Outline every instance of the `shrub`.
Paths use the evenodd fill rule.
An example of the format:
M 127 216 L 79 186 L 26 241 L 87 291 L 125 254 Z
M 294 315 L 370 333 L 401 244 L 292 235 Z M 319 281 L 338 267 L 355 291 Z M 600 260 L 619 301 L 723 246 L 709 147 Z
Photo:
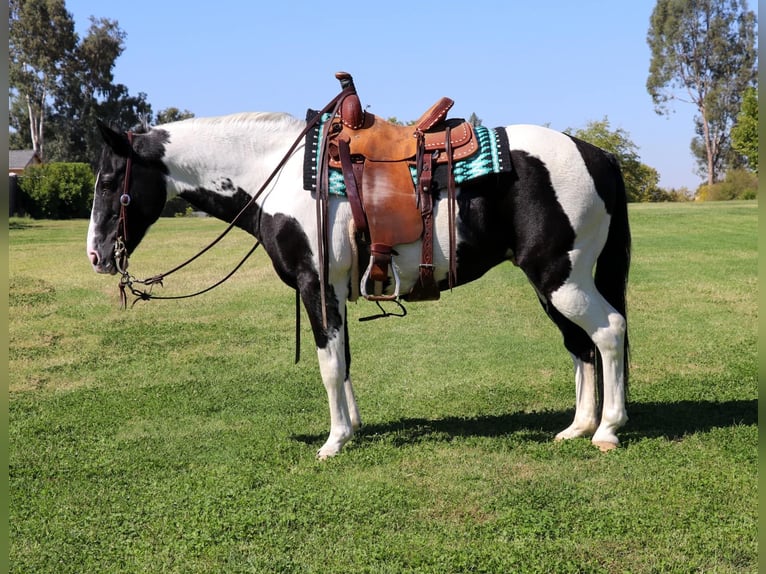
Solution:
M 22 202 L 25 211 L 34 218 L 63 219 L 88 217 L 91 207 L 95 177 L 89 165 L 85 163 L 51 163 L 29 167 L 19 179 L 19 187 L 22 193 Z
M 692 192 L 684 186 L 683 187 L 666 189 L 657 187 L 649 194 L 647 200 L 653 202 L 684 202 L 692 200 Z
M 703 201 L 715 201 L 739 199 L 755 199 L 757 195 L 758 183 L 758 176 L 751 171 L 742 168 L 738 168 L 727 171 L 724 181 L 715 183 L 711 185 L 704 184 L 699 187 L 696 194 L 697 199 Z

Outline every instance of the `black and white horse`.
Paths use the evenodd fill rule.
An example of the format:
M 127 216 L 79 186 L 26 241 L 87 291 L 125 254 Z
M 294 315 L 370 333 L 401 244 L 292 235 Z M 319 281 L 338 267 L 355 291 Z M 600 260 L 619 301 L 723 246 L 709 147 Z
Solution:
M 291 154 L 279 173 L 249 207 L 248 203 L 306 126 L 306 122 L 284 113 L 250 113 L 212 118 L 195 118 L 122 134 L 100 125 L 106 144 L 101 155 L 87 240 L 87 254 L 95 272 L 116 274 L 115 244 L 125 225 L 127 253 L 131 253 L 160 214 L 167 199 L 178 195 L 208 213 L 229 223 L 246 206 L 247 210 L 235 224 L 261 241 L 279 277 L 298 292 L 310 320 L 330 409 L 330 434 L 316 456 L 323 458 L 337 455 L 361 424 L 351 381 L 346 302 L 351 295 L 352 243 L 348 230 L 352 212 L 345 197 L 330 196 L 327 218 L 330 225 L 327 258 L 330 267 L 326 279 L 326 325 L 322 317 L 315 199 L 303 187 L 303 146 Z M 524 271 L 549 317 L 558 327 L 575 366 L 576 408 L 573 423 L 556 435 L 556 440 L 587 436 L 604 451 L 619 445 L 617 430 L 626 423 L 625 393 L 627 382 L 626 288 L 630 258 L 630 235 L 623 178 L 614 156 L 563 133 L 532 125 L 514 125 L 504 128 L 511 148 L 512 173 L 486 176 L 462 183 L 457 192 L 457 286 L 478 278 L 494 266 L 509 260 Z M 435 198 L 434 265 L 441 290 L 448 289 L 449 235 L 446 199 L 441 194 Z M 407 292 L 416 280 L 422 250 L 419 242 L 395 246 L 402 292 Z M 131 197 L 121 219 L 120 197 L 126 192 Z

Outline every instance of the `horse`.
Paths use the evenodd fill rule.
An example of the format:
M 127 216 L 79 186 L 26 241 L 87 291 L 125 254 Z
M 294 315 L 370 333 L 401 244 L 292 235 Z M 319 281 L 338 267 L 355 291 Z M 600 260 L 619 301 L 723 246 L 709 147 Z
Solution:
M 315 194 L 304 189 L 304 143 L 295 145 L 307 128 L 307 121 L 286 113 L 250 112 L 217 117 L 194 118 L 120 132 L 98 122 L 104 144 L 99 161 L 87 237 L 87 256 L 95 272 L 105 274 L 126 273 L 127 257 L 135 250 L 169 198 L 180 196 L 201 210 L 251 234 L 263 245 L 280 280 L 295 290 L 310 322 L 322 379 L 329 404 L 330 428 L 328 437 L 317 453 L 319 460 L 337 455 L 362 425 L 350 373 L 351 358 L 346 308 L 354 290 L 352 280 L 357 248 L 348 229 L 353 217 L 348 198 L 332 194 L 327 201 L 326 274 L 322 275 Z M 434 190 L 433 272 L 441 292 L 478 279 L 492 267 L 509 261 L 525 273 L 545 312 L 560 331 L 574 365 L 575 409 L 572 424 L 554 436 L 556 441 L 586 436 L 603 452 L 619 446 L 617 432 L 628 420 L 625 401 L 628 378 L 628 349 L 626 297 L 631 248 L 631 238 L 624 182 L 616 156 L 570 135 L 542 126 L 521 124 L 498 128 L 507 138 L 513 170 L 507 173 L 487 175 L 465 181 L 456 188 L 456 215 L 448 218 L 447 197 Z M 403 293 L 418 280 L 422 240 L 394 246 L 395 266 Z M 456 277 L 450 279 L 449 235 L 456 239 Z M 392 293 L 389 281 L 382 293 Z

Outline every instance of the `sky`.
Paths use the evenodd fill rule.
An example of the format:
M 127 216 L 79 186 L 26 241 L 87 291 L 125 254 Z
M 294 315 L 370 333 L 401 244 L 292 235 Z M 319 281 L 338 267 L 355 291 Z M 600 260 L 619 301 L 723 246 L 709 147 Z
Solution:
M 474 112 L 488 128 L 513 124 L 542 124 L 560 130 L 585 128 L 589 122 L 608 119 L 611 130 L 622 129 L 636 146 L 642 162 L 659 171 L 661 188 L 696 188 L 701 181 L 690 148 L 696 111 L 693 105 L 677 101 L 670 116 L 658 116 L 646 88 L 650 58 L 646 39 L 653 0 L 538 0 L 534 2 L 506 0 L 387 0 L 383 2 L 338 2 L 223 0 L 212 2 L 67 0 L 66 6 L 81 37 L 87 34 L 91 16 L 116 20 L 125 34 L 125 49 L 114 65 L 114 82 L 126 85 L 131 95 L 144 92 L 155 113 L 169 107 L 189 110 L 199 117 L 249 111 L 281 111 L 303 118 L 307 108 L 321 109 L 340 90 L 334 72 L 351 72 L 361 101 L 373 114 L 405 122 L 414 120 L 443 95 L 456 101 L 449 117 L 468 117 Z

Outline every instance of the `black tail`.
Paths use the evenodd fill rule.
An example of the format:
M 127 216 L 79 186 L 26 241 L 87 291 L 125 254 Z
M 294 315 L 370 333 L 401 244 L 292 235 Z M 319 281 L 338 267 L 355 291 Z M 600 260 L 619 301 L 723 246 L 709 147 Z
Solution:
M 614 191 L 611 206 L 611 220 L 606 243 L 598 258 L 595 273 L 595 286 L 608 302 L 626 319 L 626 330 L 624 344 L 624 377 L 626 394 L 628 389 L 629 359 L 629 344 L 627 330 L 627 306 L 626 299 L 631 253 L 631 236 L 628 215 L 627 197 L 623 177 L 618 163 L 615 157 L 610 155 L 612 166 L 613 181 L 611 187 Z

